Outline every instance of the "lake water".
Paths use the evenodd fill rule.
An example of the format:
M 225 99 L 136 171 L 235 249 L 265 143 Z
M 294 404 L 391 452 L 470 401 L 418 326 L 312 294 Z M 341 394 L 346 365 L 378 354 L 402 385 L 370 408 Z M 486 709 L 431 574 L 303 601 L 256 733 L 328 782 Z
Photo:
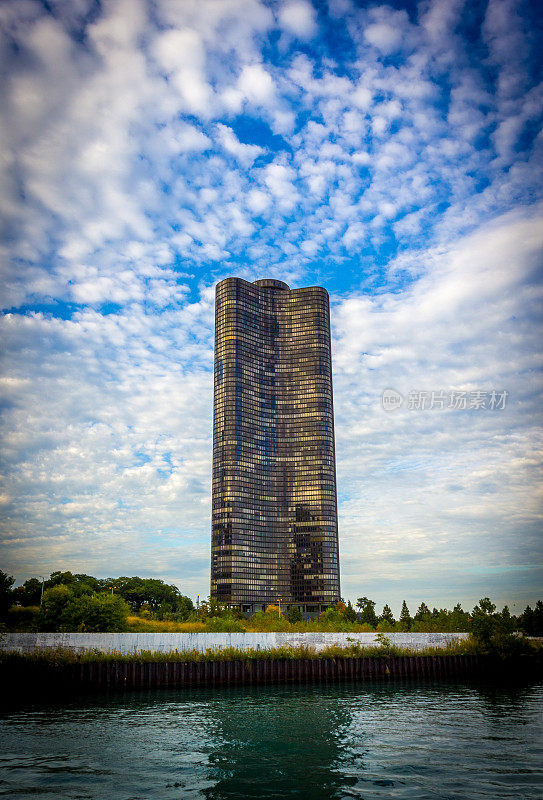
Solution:
M 15 798 L 90 798 L 104 800 L 168 800 L 176 798 L 306 798 L 312 800 L 335 798 L 410 798 L 414 800 L 542 798 L 543 794 L 543 686 L 508 687 L 493 685 L 425 684 L 420 683 L 324 686 L 289 686 L 167 691 L 79 697 L 71 700 L 32 703 L 0 713 L 0 796 Z

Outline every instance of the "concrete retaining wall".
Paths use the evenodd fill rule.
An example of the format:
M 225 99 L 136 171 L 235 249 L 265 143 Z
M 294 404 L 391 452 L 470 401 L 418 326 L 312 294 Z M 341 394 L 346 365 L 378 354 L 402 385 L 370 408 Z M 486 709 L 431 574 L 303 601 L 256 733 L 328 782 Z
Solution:
M 274 648 L 285 646 L 306 646 L 319 651 L 332 645 L 348 646 L 358 642 L 362 647 L 378 644 L 375 633 L 318 633 L 314 632 L 296 633 L 267 632 L 263 633 L 8 633 L 0 636 L 0 651 L 32 652 L 37 649 L 49 649 L 64 648 L 80 652 L 90 650 L 127 654 L 145 651 L 166 653 L 171 652 L 218 650 L 233 647 L 241 650 Z M 468 633 L 386 633 L 387 638 L 395 645 L 418 650 L 428 647 L 444 647 L 450 642 L 467 638 Z

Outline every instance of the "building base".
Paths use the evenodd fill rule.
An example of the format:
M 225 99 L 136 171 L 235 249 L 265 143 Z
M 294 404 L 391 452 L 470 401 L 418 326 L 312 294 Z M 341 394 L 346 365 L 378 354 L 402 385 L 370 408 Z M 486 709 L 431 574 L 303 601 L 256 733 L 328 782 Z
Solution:
M 290 603 L 282 604 L 276 603 L 226 603 L 225 607 L 234 610 L 239 611 L 245 616 L 250 616 L 255 613 L 261 611 L 265 611 L 269 605 L 275 605 L 280 606 L 281 613 L 286 614 L 293 607 L 298 607 L 304 619 L 316 619 L 323 612 L 333 604 L 327 603 Z

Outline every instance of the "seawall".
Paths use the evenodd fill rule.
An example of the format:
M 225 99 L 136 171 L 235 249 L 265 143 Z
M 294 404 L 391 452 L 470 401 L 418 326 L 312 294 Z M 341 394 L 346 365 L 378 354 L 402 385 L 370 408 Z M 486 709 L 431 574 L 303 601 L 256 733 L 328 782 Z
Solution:
M 362 633 L 310 632 L 293 633 L 275 632 L 251 633 L 199 633 L 8 633 L 0 636 L 0 651 L 26 653 L 61 648 L 79 652 L 94 650 L 104 653 L 114 652 L 127 655 L 145 651 L 165 653 L 195 651 L 203 653 L 208 650 L 218 651 L 227 648 L 263 650 L 287 646 L 297 647 L 304 646 L 319 651 L 334 645 L 344 647 L 358 643 L 362 646 L 379 645 L 375 632 Z M 414 650 L 420 650 L 430 647 L 446 647 L 449 643 L 467 638 L 467 633 L 394 633 L 385 634 L 393 645 Z
M 141 690 L 167 688 L 214 687 L 237 685 L 241 686 L 294 683 L 301 684 L 416 680 L 420 681 L 461 680 L 491 681 L 505 679 L 509 682 L 541 680 L 542 657 L 532 656 L 505 659 L 486 655 L 405 656 L 370 658 L 343 658 L 224 660 L 191 662 L 99 661 L 71 663 L 38 663 L 32 660 L 0 660 L 0 679 L 5 686 L 10 686 L 10 696 L 12 700 L 34 696 L 46 696 L 49 692 L 65 694 L 84 691 L 121 690 Z

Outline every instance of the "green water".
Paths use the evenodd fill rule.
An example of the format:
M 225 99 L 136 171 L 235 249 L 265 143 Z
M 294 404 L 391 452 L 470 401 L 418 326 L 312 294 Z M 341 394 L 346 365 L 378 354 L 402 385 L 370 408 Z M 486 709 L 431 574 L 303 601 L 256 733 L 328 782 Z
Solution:
M 493 800 L 543 797 L 543 686 L 413 685 L 284 686 L 241 689 L 163 691 L 79 697 L 69 701 L 32 703 L 2 711 L 0 718 L 0 796 L 15 798 L 96 798 L 102 800 L 169 800 L 175 798 L 307 798 L 311 800 L 334 798 L 412 798 L 418 800 L 489 798 Z

